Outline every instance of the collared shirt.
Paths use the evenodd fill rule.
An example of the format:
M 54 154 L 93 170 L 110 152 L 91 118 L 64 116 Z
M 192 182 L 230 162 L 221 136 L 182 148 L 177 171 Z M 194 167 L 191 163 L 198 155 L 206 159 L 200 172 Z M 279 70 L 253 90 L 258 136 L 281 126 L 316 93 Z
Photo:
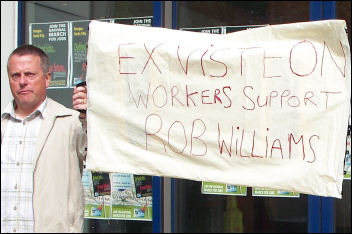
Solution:
M 24 119 L 16 117 L 14 104 L 9 104 L 0 118 L 8 117 L 8 122 L 1 144 L 1 232 L 34 232 L 34 224 L 32 200 L 33 188 L 33 173 L 35 165 L 34 159 L 37 139 L 42 120 L 45 116 L 45 108 L 48 100 L 46 99 L 37 109 Z

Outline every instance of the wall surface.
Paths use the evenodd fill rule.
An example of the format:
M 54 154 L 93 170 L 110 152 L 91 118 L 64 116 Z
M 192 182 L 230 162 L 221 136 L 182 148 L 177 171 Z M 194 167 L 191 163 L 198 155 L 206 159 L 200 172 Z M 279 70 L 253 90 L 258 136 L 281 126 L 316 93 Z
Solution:
M 9 86 L 8 78 L 7 73 L 7 60 L 9 55 L 17 46 L 17 36 L 18 2 L 16 1 L 1 1 L 1 113 L 6 106 L 12 99 L 12 95 Z

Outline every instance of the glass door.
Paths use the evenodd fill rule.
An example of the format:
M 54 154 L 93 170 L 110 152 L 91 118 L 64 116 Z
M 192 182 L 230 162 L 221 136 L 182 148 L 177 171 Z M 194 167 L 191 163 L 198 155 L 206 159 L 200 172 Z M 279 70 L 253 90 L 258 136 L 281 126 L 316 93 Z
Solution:
M 179 232 L 299 232 L 331 232 L 339 230 L 350 232 L 350 222 L 345 221 L 350 218 L 351 206 L 350 180 L 345 180 L 343 186 L 344 192 L 343 199 L 324 198 L 310 195 L 300 194 L 294 196 L 280 197 L 272 191 L 259 191 L 265 196 L 258 196 L 258 191 L 254 188 L 246 188 L 247 194 L 227 195 L 218 195 L 206 193 L 203 186 L 204 182 L 176 179 L 172 179 L 172 232 Z M 181 2 L 173 1 L 173 29 L 197 31 L 207 33 L 225 33 L 265 25 L 282 24 L 334 18 L 329 12 L 335 12 L 335 2 L 319 2 L 301 1 L 297 2 L 283 1 L 256 1 L 252 2 L 240 1 L 201 1 Z M 350 31 L 350 15 L 346 9 L 350 9 L 350 2 L 337 3 L 338 14 L 346 20 Z M 342 211 L 341 206 L 347 206 Z

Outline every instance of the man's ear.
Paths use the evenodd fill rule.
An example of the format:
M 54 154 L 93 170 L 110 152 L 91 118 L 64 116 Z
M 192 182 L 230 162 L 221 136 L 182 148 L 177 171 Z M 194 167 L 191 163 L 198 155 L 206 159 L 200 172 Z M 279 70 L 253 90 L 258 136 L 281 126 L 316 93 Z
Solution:
M 48 88 L 51 80 L 51 74 L 52 73 L 48 72 L 47 73 L 45 76 L 46 84 L 46 88 Z

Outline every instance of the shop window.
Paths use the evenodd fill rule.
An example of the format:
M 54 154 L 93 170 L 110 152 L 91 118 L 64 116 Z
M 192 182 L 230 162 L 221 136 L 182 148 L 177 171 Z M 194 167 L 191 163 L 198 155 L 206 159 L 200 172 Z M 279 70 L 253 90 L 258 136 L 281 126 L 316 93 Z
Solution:
M 134 19 L 143 17 L 147 18 L 147 23 L 151 24 L 153 16 L 153 2 L 145 1 L 26 1 L 24 4 L 24 43 L 34 42 L 33 32 L 29 32 L 31 24 L 38 28 L 34 33 L 36 34 L 36 39 L 40 39 L 45 30 L 50 25 L 65 28 L 65 35 L 62 36 L 62 40 L 67 40 L 70 25 L 82 27 L 81 31 L 86 33 L 88 29 L 85 20 L 100 20 L 109 19 L 109 22 L 116 22 L 130 24 L 134 24 Z M 99 232 L 152 232 L 152 224 L 151 219 L 145 220 L 120 219 L 108 218 L 109 206 L 102 205 L 104 208 L 99 210 L 100 207 L 93 207 L 95 214 L 100 214 L 104 213 L 104 217 L 99 219 L 95 218 L 85 218 L 84 225 L 84 232 L 94 233 Z M 54 85 L 47 90 L 48 96 L 66 106 L 72 109 L 72 99 L 73 87 L 77 82 L 65 75 L 62 79 L 57 81 Z M 104 192 L 110 191 L 110 186 L 104 181 Z M 102 197 L 91 196 L 97 200 Z M 50 41 L 44 43 L 50 47 Z M 81 47 L 87 48 L 84 42 Z M 66 53 L 69 44 L 66 42 Z M 70 60 L 66 57 L 66 64 Z M 144 199 L 139 197 L 136 200 Z M 52 57 L 54 60 L 59 58 Z M 131 184 L 136 184 L 132 181 Z

